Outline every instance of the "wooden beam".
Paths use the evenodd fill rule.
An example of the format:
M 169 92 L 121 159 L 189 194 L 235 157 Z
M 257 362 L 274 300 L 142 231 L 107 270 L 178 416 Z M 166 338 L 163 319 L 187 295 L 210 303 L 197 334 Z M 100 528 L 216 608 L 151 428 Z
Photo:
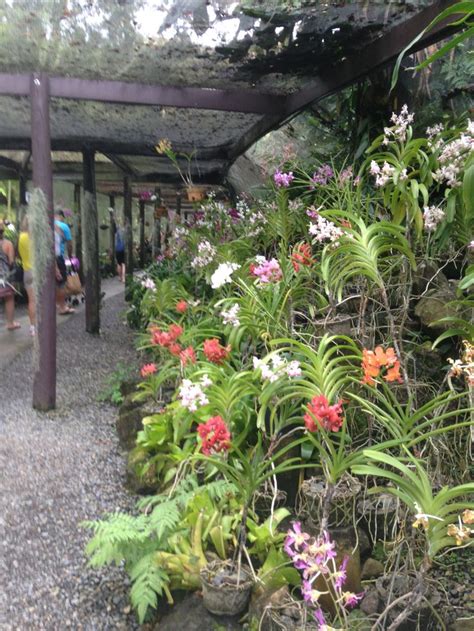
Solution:
M 46 411 L 54 408 L 56 404 L 56 306 L 55 302 L 56 292 L 54 237 L 53 187 L 50 140 L 49 99 L 49 84 L 47 75 L 35 72 L 31 77 L 29 88 L 31 100 L 31 126 L 33 169 L 33 185 L 42 191 L 46 199 L 51 235 L 51 249 L 46 267 L 41 273 L 36 284 L 38 288 L 36 299 L 36 314 L 37 346 L 33 390 L 33 407 L 39 410 Z
M 83 177 L 84 193 L 82 223 L 82 239 L 84 256 L 85 306 L 86 332 L 96 335 L 100 333 L 100 289 L 101 285 L 100 280 L 99 255 L 98 213 L 97 209 L 94 161 L 94 150 L 83 150 Z
M 157 164 L 163 163 L 169 165 L 168 157 L 158 155 L 152 144 L 130 143 L 113 140 L 99 140 L 95 138 L 84 137 L 80 138 L 59 138 L 51 140 L 52 151 L 81 152 L 85 148 L 92 149 L 110 158 L 110 155 L 154 157 Z M 197 162 L 208 160 L 220 160 L 226 158 L 229 146 L 225 145 L 214 146 L 199 148 L 196 157 Z M 31 139 L 24 137 L 0 137 L 0 150 L 21 150 L 28 151 L 31 147 Z M 191 151 L 194 149 L 187 146 L 176 145 L 176 151 L 181 152 Z M 122 165 L 128 164 L 128 168 L 133 169 L 122 157 Z
M 134 260 L 133 259 L 133 229 L 132 206 L 132 186 L 130 177 L 126 176 L 123 181 L 123 193 L 124 197 L 123 204 L 124 228 L 125 244 L 125 272 L 127 281 L 131 281 L 133 277 Z
M 118 156 L 112 153 L 108 152 L 107 153 L 101 152 L 101 153 L 120 169 L 125 175 L 129 175 L 133 177 L 137 175 L 136 171 L 124 160 Z
M 286 96 L 276 95 L 249 90 L 233 90 L 206 88 L 165 86 L 102 80 L 98 81 L 66 77 L 50 77 L 50 91 L 51 97 L 79 100 L 88 100 L 121 104 L 159 106 L 227 111 L 262 114 L 273 114 L 284 111 Z M 0 76 L 0 94 L 7 95 L 28 96 L 28 76 L 19 74 L 2 74 Z

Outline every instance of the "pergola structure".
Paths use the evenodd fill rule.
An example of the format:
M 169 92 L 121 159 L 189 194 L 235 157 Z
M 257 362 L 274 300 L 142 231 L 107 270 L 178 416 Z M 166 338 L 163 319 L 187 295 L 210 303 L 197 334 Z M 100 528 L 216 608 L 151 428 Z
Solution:
M 454 0 L 354 0 L 305 3 L 297 10 L 281 1 L 269 3 L 253 0 L 242 5 L 232 1 L 179 0 L 4 0 L 0 13 L 0 150 L 23 151 L 28 158 L 18 161 L 0 155 L 0 168 L 17 175 L 23 192 L 27 178 L 46 195 L 53 226 L 52 151 L 81 153 L 81 168 L 83 190 L 82 217 L 86 299 L 86 329 L 95 335 L 100 332 L 98 255 L 95 156 L 100 153 L 118 170 L 122 178 L 127 239 L 127 263 L 132 264 L 132 184 L 176 182 L 178 177 L 167 158 L 156 153 L 155 146 L 161 138 L 169 139 L 175 151 L 192 153 L 192 181 L 210 184 L 222 183 L 231 164 L 261 136 L 283 124 L 312 103 L 339 90 L 393 60 L 407 44 Z M 42 282 L 37 302 L 39 359 L 34 382 L 33 405 L 44 410 L 55 407 L 56 357 L 54 264 Z M 449 27 L 440 24 L 416 45 L 418 49 L 449 35 Z

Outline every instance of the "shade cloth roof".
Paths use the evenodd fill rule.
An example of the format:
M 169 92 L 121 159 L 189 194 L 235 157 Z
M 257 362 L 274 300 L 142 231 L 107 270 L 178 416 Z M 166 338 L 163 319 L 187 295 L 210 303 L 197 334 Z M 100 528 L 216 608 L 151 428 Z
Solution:
M 309 103 L 339 89 L 379 65 L 391 60 L 450 1 L 416 0 L 379 0 L 302 2 L 300 8 L 289 8 L 291 3 L 248 0 L 242 4 L 231 1 L 186 0 L 3 0 L 0 9 L 0 106 L 0 149 L 27 150 L 30 146 L 29 74 L 42 71 L 52 76 L 50 110 L 52 148 L 59 151 L 79 151 L 85 147 L 95 148 L 114 161 L 116 166 L 140 180 L 151 181 L 160 178 L 171 180 L 177 176 L 166 157 L 158 156 L 153 146 L 163 137 L 170 140 L 174 149 L 195 152 L 191 167 L 196 181 L 220 181 L 231 162 L 258 138 L 305 107 Z

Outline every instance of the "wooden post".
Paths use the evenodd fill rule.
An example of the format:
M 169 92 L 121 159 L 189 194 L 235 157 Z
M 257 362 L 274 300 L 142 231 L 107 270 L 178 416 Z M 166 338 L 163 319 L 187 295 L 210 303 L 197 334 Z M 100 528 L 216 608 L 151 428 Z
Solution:
M 18 233 L 21 228 L 21 223 L 27 203 L 26 197 L 27 187 L 27 177 L 25 171 L 21 170 L 18 177 L 19 193 L 19 197 L 17 206 L 15 212 L 15 218 L 16 216 L 15 224 Z
M 155 190 L 155 194 L 156 198 L 154 207 L 155 211 L 153 221 L 153 240 L 152 244 L 153 260 L 155 261 L 157 256 L 161 253 L 161 223 L 160 219 L 156 214 L 156 210 L 161 204 L 161 191 L 158 186 Z
M 180 191 L 179 190 L 176 194 L 176 213 L 178 217 L 181 217 L 182 199 L 182 195 Z
M 115 275 L 116 273 L 116 267 L 115 236 L 116 230 L 115 207 L 115 197 L 112 193 L 109 197 L 109 204 L 110 226 L 110 250 L 111 266 L 112 274 Z
M 140 230 L 139 235 L 139 249 L 140 267 L 142 270 L 145 266 L 145 201 L 141 199 L 139 201 L 139 226 Z
M 126 281 L 130 281 L 133 277 L 133 269 L 134 265 L 133 260 L 133 235 L 132 212 L 132 190 L 130 177 L 126 176 L 124 179 L 124 204 L 123 208 L 124 214 L 124 225 L 125 247 L 125 251 Z
M 56 406 L 56 306 L 55 301 L 56 289 L 54 241 L 53 181 L 52 175 L 49 104 L 49 77 L 43 73 L 35 73 L 31 75 L 30 86 L 31 108 L 31 139 L 33 162 L 33 185 L 42 191 L 46 199 L 48 212 L 48 218 L 51 229 L 51 248 L 46 266 L 35 282 L 37 288 L 36 305 L 37 350 L 33 389 L 33 408 L 44 411 L 52 409 Z
M 100 334 L 100 292 L 101 286 L 100 279 L 99 256 L 98 215 L 97 210 L 95 176 L 94 151 L 86 148 L 83 152 L 83 180 L 84 194 L 82 220 L 82 239 L 84 256 L 85 306 L 86 332 L 93 334 Z

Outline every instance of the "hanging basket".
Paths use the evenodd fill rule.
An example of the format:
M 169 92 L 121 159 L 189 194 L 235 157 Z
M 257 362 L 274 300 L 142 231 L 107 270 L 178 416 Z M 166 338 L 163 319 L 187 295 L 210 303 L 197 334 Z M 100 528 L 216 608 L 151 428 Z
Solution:
M 209 612 L 218 615 L 233 616 L 242 613 L 247 607 L 253 585 L 250 569 L 242 565 L 239 572 L 237 567 L 230 561 L 217 560 L 208 564 L 201 570 L 200 575 L 202 584 L 203 604 Z
M 347 473 L 345 473 L 337 483 L 334 488 L 331 498 L 329 520 L 328 526 L 333 528 L 347 526 L 353 523 L 355 514 L 355 506 L 357 497 L 361 491 L 362 485 L 358 480 Z M 318 477 L 313 477 L 304 481 L 299 492 L 299 500 L 298 513 L 301 518 L 306 519 L 312 525 L 318 525 L 321 521 L 323 509 L 323 505 L 327 490 L 326 482 L 324 478 Z
M 191 186 L 186 188 L 186 190 L 188 201 L 193 202 L 198 202 L 203 200 L 205 196 L 206 192 L 204 188 L 199 187 L 195 186 Z
M 156 206 L 154 213 L 155 219 L 159 219 L 165 217 L 167 217 L 168 213 L 167 208 L 164 206 L 158 206 L 157 208 Z

